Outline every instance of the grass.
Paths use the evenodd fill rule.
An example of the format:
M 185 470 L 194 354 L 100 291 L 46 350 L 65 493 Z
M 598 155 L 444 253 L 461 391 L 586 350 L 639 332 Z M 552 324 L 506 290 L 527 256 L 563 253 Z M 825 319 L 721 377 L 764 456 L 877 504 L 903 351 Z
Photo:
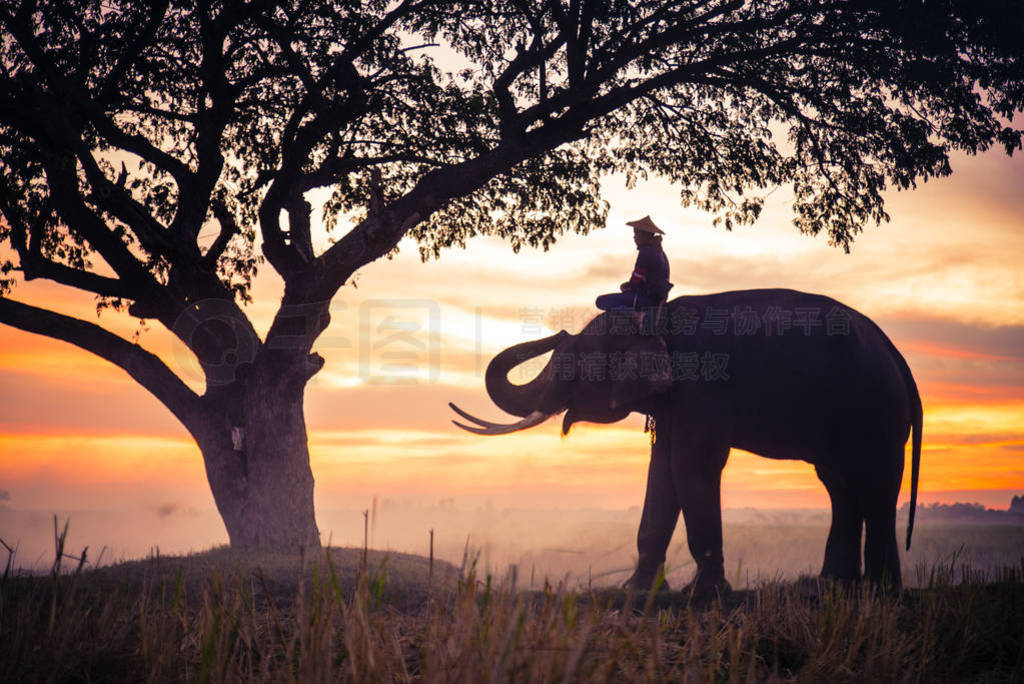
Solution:
M 74 562 L 39 577 L 7 570 L 0 582 L 0 680 L 5 681 L 390 681 L 917 681 L 1021 681 L 1024 660 L 1024 562 L 998 570 L 972 571 L 953 558 L 920 574 L 923 586 L 896 595 L 876 594 L 871 587 L 842 588 L 808 580 L 769 583 L 697 603 L 683 591 L 634 596 L 610 589 L 583 591 L 548 585 L 538 591 L 522 591 L 515 576 L 478 576 L 472 560 L 458 567 L 413 556 L 370 552 L 364 564 L 362 549 L 330 549 L 305 557 L 240 554 L 224 548 L 184 557 L 158 557 L 96 569 Z

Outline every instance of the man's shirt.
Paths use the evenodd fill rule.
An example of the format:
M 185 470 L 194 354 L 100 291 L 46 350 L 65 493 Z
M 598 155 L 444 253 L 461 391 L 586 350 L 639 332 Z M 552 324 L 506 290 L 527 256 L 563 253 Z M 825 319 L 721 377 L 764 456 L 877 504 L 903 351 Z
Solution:
M 660 245 L 645 245 L 639 248 L 636 263 L 630 281 L 630 290 L 657 299 L 664 297 L 668 290 L 669 274 L 669 264 L 666 256 Z

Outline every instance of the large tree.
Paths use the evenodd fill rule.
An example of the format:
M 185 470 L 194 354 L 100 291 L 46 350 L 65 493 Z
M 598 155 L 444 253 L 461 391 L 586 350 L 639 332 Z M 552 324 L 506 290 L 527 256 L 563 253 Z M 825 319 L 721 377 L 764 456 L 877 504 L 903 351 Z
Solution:
M 882 191 L 948 173 L 951 150 L 1020 149 L 1022 132 L 1011 121 L 1024 102 L 1021 2 L 988 0 L 775 0 L 595 1 L 585 0 L 371 1 L 0 0 L 3 69 L 0 73 L 0 322 L 77 345 L 121 367 L 166 406 L 196 438 L 212 491 L 234 547 L 289 547 L 318 544 L 303 406 L 304 387 L 323 364 L 313 345 L 328 323 L 328 303 L 359 268 L 393 251 L 404 236 L 415 237 L 425 258 L 482 233 L 500 235 L 513 245 L 548 245 L 564 230 L 584 232 L 605 221 L 598 180 L 603 174 L 660 175 L 679 183 L 683 202 L 714 211 L 725 226 L 756 220 L 765 193 L 783 183 L 794 186 L 795 227 L 845 248 L 866 222 L 885 220 Z M 157 356 L 101 326 L 17 299 L 19 280 L 45 279 L 96 295 L 99 304 L 166 327 L 195 354 L 205 374 L 205 392 L 195 393 Z M 283 300 L 269 329 L 261 339 L 244 313 L 253 276 L 266 263 L 285 280 Z M 315 210 L 337 239 L 323 250 L 314 249 Z M 309 202 L 318 188 L 332 189 L 318 208 Z M 234 428 L 245 429 L 240 449 L 231 440 Z M 216 230 L 215 240 L 200 239 L 204 226 Z

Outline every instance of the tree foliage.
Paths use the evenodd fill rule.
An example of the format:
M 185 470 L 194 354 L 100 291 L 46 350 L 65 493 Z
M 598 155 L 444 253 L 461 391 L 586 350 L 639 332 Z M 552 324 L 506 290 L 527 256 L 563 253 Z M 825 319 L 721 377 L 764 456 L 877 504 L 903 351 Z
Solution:
M 866 222 L 886 219 L 881 191 L 949 173 L 950 150 L 982 151 L 997 142 L 1011 152 L 1020 146 L 1022 132 L 1007 123 L 1022 103 L 1019 2 L 832 2 L 828 1 L 544 2 L 98 2 L 4 2 L 0 124 L 4 236 L 17 256 L 3 266 L 8 285 L 15 263 L 25 278 L 47 277 L 147 312 L 223 288 L 243 300 L 257 265 L 257 231 L 267 259 L 287 280 L 316 262 L 308 226 L 315 220 L 305 194 L 320 187 L 333 190 L 322 210 L 326 224 L 362 225 L 372 207 L 383 214 L 437 179 L 429 200 L 394 214 L 380 239 L 385 253 L 408 231 L 433 255 L 476 234 L 496 233 L 513 244 L 547 245 L 565 228 L 584 232 L 605 219 L 597 180 L 607 172 L 668 177 L 682 187 L 682 201 L 715 212 L 726 227 L 756 219 L 764 190 L 792 183 L 796 226 L 846 247 Z M 341 247 L 327 263 L 335 273 L 320 294 L 327 295 L 367 259 L 344 260 Z M 95 274 L 97 255 L 114 268 L 116 279 Z M 216 223 L 220 234 L 211 242 L 203 229 Z

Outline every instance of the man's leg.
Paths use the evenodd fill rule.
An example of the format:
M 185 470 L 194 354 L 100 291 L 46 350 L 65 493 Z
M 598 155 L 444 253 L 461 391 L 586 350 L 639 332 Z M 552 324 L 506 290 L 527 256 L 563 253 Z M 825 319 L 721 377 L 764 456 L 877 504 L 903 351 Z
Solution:
M 636 298 L 636 294 L 631 292 L 620 292 L 618 293 L 607 294 L 597 297 L 595 304 L 597 308 L 604 311 L 619 310 L 632 310 L 634 307 L 634 302 Z

